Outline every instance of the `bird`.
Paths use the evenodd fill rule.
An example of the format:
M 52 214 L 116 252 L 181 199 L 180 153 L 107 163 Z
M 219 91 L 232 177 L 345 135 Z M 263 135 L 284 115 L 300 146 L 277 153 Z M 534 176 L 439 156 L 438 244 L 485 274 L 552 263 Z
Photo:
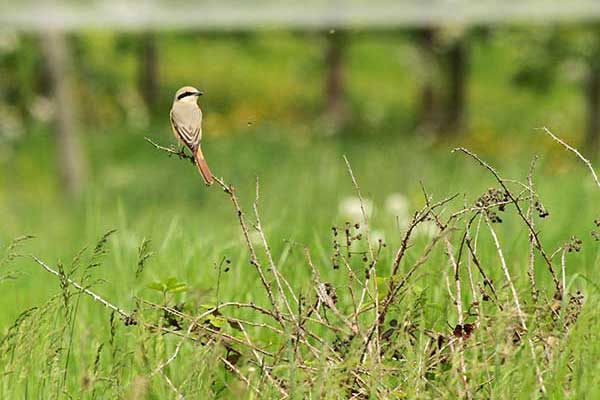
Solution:
M 199 171 L 206 185 L 209 186 L 214 183 L 214 179 L 202 152 L 201 148 L 202 130 L 202 112 L 197 103 L 198 97 L 204 94 L 193 86 L 185 86 L 176 91 L 170 114 L 170 120 L 173 133 L 177 140 L 191 151 Z

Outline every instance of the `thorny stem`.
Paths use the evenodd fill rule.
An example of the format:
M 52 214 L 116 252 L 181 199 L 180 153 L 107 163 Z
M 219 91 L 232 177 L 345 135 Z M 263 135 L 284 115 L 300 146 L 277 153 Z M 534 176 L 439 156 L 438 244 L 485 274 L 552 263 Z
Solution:
M 31 256 L 35 262 L 41 266 L 48 272 L 58 277 L 65 280 L 75 288 L 89 296 L 95 301 L 99 302 L 99 303 L 120 315 L 124 320 L 128 321 L 132 321 L 134 320 L 130 314 L 118 307 L 114 305 L 95 293 L 64 275 L 53 269 L 44 262 L 35 256 Z
M 353 334 L 359 333 L 357 325 L 353 324 L 340 312 L 335 303 L 331 297 L 327 292 L 324 284 L 321 280 L 320 275 L 312 260 L 309 249 L 305 247 L 305 255 L 308 263 L 313 273 L 317 294 L 318 299 L 322 302 L 326 304 L 339 319 L 351 330 Z
M 236 211 L 239 223 L 242 229 L 246 244 L 250 252 L 250 263 L 254 266 L 258 273 L 262 283 L 266 290 L 270 302 L 280 324 L 284 327 L 284 320 L 275 300 L 271 286 L 265 276 L 261 265 L 259 261 L 254 247 L 250 239 L 248 227 L 245 220 L 244 215 L 239 205 L 237 197 L 233 185 L 227 185 L 222 179 L 215 177 L 215 180 L 229 196 Z
M 377 360 L 381 356 L 378 331 L 385 318 L 388 309 L 398 294 L 418 267 L 424 264 L 437 241 L 442 238 L 446 244 L 446 250 L 454 271 L 456 302 L 459 325 L 464 324 L 459 267 L 464 243 L 472 256 L 468 259 L 476 265 L 484 280 L 484 284 L 490 288 L 496 301 L 498 300 L 495 289 L 485 273 L 477 257 L 468 232 L 463 238 L 458 258 L 454 258 L 452 245 L 448 237 L 450 221 L 466 212 L 476 211 L 474 217 L 467 226 L 467 230 L 476 215 L 485 216 L 485 208 L 467 209 L 452 215 L 443 225 L 434 210 L 455 198 L 457 194 L 432 205 L 427 198 L 427 206 L 415 214 L 393 260 L 388 294 L 380 304 L 377 298 L 377 284 L 375 279 L 375 266 L 378 256 L 374 252 L 369 237 L 368 218 L 360 190 L 348 160 L 344 157 L 351 178 L 360 200 L 369 250 L 372 261 L 370 278 L 375 281 L 374 305 L 376 318 L 365 338 L 365 345 L 361 361 L 370 347 L 371 341 L 376 337 L 377 351 Z M 264 309 L 263 313 L 271 316 L 283 326 L 286 322 L 295 320 L 291 307 L 286 298 L 280 279 L 284 280 L 293 296 L 291 288 L 277 268 L 274 262 L 264 234 L 258 213 L 258 182 L 254 210 L 256 218 L 256 228 L 260 235 L 265 248 L 270 268 L 273 272 L 277 289 L 290 315 L 283 314 L 279 311 L 271 286 L 265 277 L 254 247 L 249 238 L 248 228 L 233 187 L 217 177 L 216 181 L 229 196 L 237 213 L 247 246 L 250 252 L 251 263 L 255 266 L 268 295 L 273 311 Z M 401 262 L 408 248 L 411 234 L 416 226 L 432 216 L 442 231 L 428 246 L 422 256 L 409 270 L 400 282 L 396 280 Z M 519 204 L 522 195 L 516 196 L 509 191 L 506 185 L 509 181 L 501 178 L 495 170 L 476 155 L 465 149 L 457 148 L 475 159 L 492 173 L 506 192 L 510 200 L 515 206 L 519 215 L 530 229 L 530 242 L 539 250 L 547 264 L 560 296 L 564 294 L 564 277 L 562 286 L 557 278 L 550 260 L 543 249 L 529 212 L 526 217 Z M 307 259 L 312 269 L 317 287 L 318 304 L 324 304 L 355 333 L 361 334 L 358 317 L 366 293 L 370 294 L 368 287 L 368 277 L 363 286 L 363 292 L 358 308 L 355 304 L 355 324 L 346 318 L 340 311 L 327 292 L 311 259 L 307 248 Z M 526 323 L 515 288 L 510 277 L 498 239 L 487 217 L 486 222 L 492 234 L 501 262 L 503 271 L 511 289 L 523 332 L 527 330 Z M 296 326 L 323 345 L 322 340 L 301 325 L 309 320 L 337 332 L 327 321 L 322 318 L 317 310 L 316 315 L 319 320 L 309 319 L 310 312 L 303 318 L 299 308 L 300 323 Z M 459 353 L 461 373 L 467 399 L 471 396 L 464 357 L 464 338 L 459 337 L 460 349 Z M 182 152 L 161 146 L 145 138 L 158 149 L 193 162 L 193 158 Z M 370 374 L 360 368 L 351 372 L 356 382 L 364 386 L 364 381 L 359 374 Z M 528 200 L 533 201 L 534 195 L 531 178 L 526 186 L 520 183 L 530 195 Z M 249 346 L 261 362 L 260 349 L 253 346 L 244 330 Z M 542 375 L 536 363 L 536 372 L 541 390 L 545 391 Z M 527 337 L 534 362 L 536 358 L 532 340 Z M 275 381 L 277 387 L 283 396 L 287 396 L 283 388 Z M 239 377 L 251 388 L 249 380 L 244 380 L 238 370 Z M 223 308 L 227 304 L 235 307 L 236 303 L 227 303 L 219 306 Z M 309 344 L 299 336 L 299 340 L 308 346 Z M 245 306 L 258 307 L 239 303 L 240 307 Z M 228 365 L 231 369 L 235 371 L 235 365 Z M 271 380 L 268 367 L 265 371 Z M 596 174 L 591 170 L 597 182 Z
M 269 264 L 269 266 L 275 278 L 276 285 L 278 289 L 280 296 L 286 307 L 289 314 L 293 321 L 295 321 L 295 315 L 286 297 L 283 286 L 281 282 L 281 275 L 274 261 L 265 235 L 263 230 L 258 207 L 260 196 L 259 183 L 259 179 L 256 177 L 256 192 L 255 201 L 253 205 L 254 214 L 256 221 L 255 227 L 261 239 Z
M 167 153 L 171 156 L 171 155 L 175 155 L 181 159 L 185 159 L 189 160 L 192 164 L 195 164 L 195 160 L 193 156 L 188 154 L 182 149 L 178 151 L 174 150 L 173 148 L 167 147 L 162 146 L 156 143 L 149 138 L 145 136 L 145 140 L 152 144 L 156 149 L 163 151 Z
M 416 262 L 408 271 L 401 281 L 389 291 L 387 296 L 383 299 L 382 303 L 381 311 L 379 315 L 379 319 L 377 322 L 381 328 L 385 320 L 389 308 L 395 299 L 400 292 L 400 291 L 406 284 L 415 271 L 427 261 L 432 251 L 444 232 L 439 234 L 441 235 L 436 236 L 428 245 L 421 256 Z M 375 326 L 373 326 L 368 333 L 366 342 L 361 356 L 361 360 L 364 359 L 368 346 L 372 338 L 376 331 Z
M 380 344 L 378 331 L 379 327 L 379 300 L 377 295 L 378 289 L 376 265 L 378 261 L 378 257 L 375 256 L 371 242 L 370 235 L 369 220 L 365 209 L 364 202 L 359 185 L 358 184 L 350 164 L 346 156 L 343 157 L 354 187 L 360 202 L 361 212 L 365 229 L 365 235 L 367 242 L 371 261 L 368 276 L 365 280 L 364 285 L 359 302 L 357 310 L 361 308 L 365 298 L 369 284 L 369 280 L 372 280 L 375 294 L 374 298 L 375 312 L 375 319 L 374 324 L 376 331 L 376 339 L 375 343 L 376 359 L 380 362 Z
M 530 246 L 529 251 L 529 256 L 528 275 L 530 283 L 530 289 L 532 300 L 536 305 L 538 301 L 538 293 L 535 281 L 535 251 L 534 253 L 535 245 L 535 239 L 531 232 L 529 234 L 529 242 Z M 534 192 L 533 175 L 536 161 L 538 160 L 536 155 L 531 162 L 530 169 L 528 175 L 528 185 L 531 190 L 528 212 L 528 217 L 531 227 L 535 228 L 534 211 Z
M 401 244 L 397 251 L 393 261 L 390 276 L 393 277 L 397 275 L 400 264 L 406 251 L 409 247 L 409 241 L 413 232 L 417 225 L 421 223 L 427 219 L 431 211 L 442 206 L 451 201 L 459 195 L 455 194 L 434 204 L 425 207 L 416 213 L 413 217 L 401 242 Z
M 556 294 L 559 298 L 563 298 L 563 292 L 550 258 L 549 258 L 544 249 L 539 238 L 538 234 L 530 223 L 530 222 L 524 214 L 520 206 L 518 201 L 506 185 L 505 180 L 501 178 L 497 171 L 487 163 L 480 158 L 479 156 L 465 148 L 460 147 L 454 149 L 453 152 L 459 151 L 468 155 L 477 161 L 491 173 L 502 187 L 514 205 L 519 215 L 528 227 L 530 234 L 534 237 L 537 249 L 540 251 L 546 263 L 554 283 L 557 292 Z
M 236 367 L 224 357 L 220 357 L 221 362 L 222 362 L 230 369 L 244 382 L 247 387 L 253 390 L 256 394 L 260 396 L 260 391 L 250 383 L 249 379 L 243 375 L 237 367 Z
M 566 254 L 568 250 L 568 246 L 564 246 L 562 250 L 561 257 L 561 272 L 563 292 L 565 292 L 566 288 Z
M 467 260 L 466 267 L 469 280 L 469 285 L 471 290 L 472 304 L 474 307 L 477 315 L 477 319 L 476 324 L 478 325 L 481 317 L 480 314 L 480 307 L 474 279 L 472 269 L 473 258 L 470 252 L 467 256 Z M 471 223 L 467 222 L 465 232 L 464 240 L 461 244 L 461 250 L 459 254 L 462 254 L 462 246 L 466 241 L 471 240 L 470 233 L 470 224 Z M 477 240 L 479 232 L 479 228 L 481 220 L 481 216 L 480 215 L 477 226 L 477 230 L 475 234 L 475 240 Z
M 587 167 L 590 171 L 592 175 L 593 179 L 598 187 L 600 188 L 600 180 L 593 167 L 590 161 L 583 156 L 578 150 L 571 146 L 561 139 L 555 135 L 546 127 L 540 128 L 549 136 L 568 150 L 574 153 Z
M 492 236 L 501 264 L 501 266 L 508 284 L 513 296 L 513 300 L 515 305 L 523 333 L 527 335 L 527 327 L 524 313 L 521 308 L 517 292 L 510 275 L 503 253 L 501 246 L 495 231 L 488 217 L 486 215 L 486 223 Z M 541 393 L 546 393 L 545 387 L 542 374 L 537 363 L 537 359 L 532 339 L 528 336 L 528 342 L 530 349 L 532 358 L 535 365 L 536 374 Z
M 454 299 L 457 311 L 457 324 L 462 328 L 464 324 L 464 319 L 462 301 L 462 294 L 459 269 L 459 264 L 454 256 L 454 251 L 451 242 L 447 235 L 444 235 L 443 238 L 446 245 L 446 251 L 450 262 L 453 268 L 455 287 L 455 294 Z M 467 368 L 464 355 L 465 348 L 464 343 L 464 338 L 461 334 L 458 338 L 459 348 L 458 352 L 460 367 L 461 378 L 464 388 L 465 397 L 470 400 L 472 397 L 467 376 Z M 437 214 L 432 212 L 433 217 L 436 224 L 441 231 L 447 228 L 441 222 Z M 430 206 L 430 199 L 425 190 L 425 188 L 422 184 L 425 199 L 427 206 Z M 461 253 L 458 255 L 462 254 L 462 245 L 461 248 Z

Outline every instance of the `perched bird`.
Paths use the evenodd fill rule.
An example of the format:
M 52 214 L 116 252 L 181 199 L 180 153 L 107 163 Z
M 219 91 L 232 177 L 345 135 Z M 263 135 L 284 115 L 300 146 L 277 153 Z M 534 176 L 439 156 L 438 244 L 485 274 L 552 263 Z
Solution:
M 178 141 L 190 149 L 194 157 L 195 162 L 206 185 L 212 185 L 214 181 L 213 176 L 204 157 L 201 149 L 202 127 L 202 113 L 200 108 L 197 103 L 197 99 L 203 93 L 191 86 L 184 86 L 176 92 L 170 114 L 170 119 L 173 132 Z

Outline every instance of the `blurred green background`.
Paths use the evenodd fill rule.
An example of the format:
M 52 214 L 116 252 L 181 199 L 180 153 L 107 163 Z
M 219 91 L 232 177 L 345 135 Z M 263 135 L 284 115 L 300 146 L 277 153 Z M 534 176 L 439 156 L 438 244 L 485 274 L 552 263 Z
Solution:
M 58 382 L 56 397 L 78 393 L 93 398 L 96 392 L 84 384 L 92 365 L 104 364 L 116 397 L 135 387 L 138 377 L 151 383 L 147 398 L 169 398 L 171 390 L 152 371 L 175 342 L 168 334 L 148 342 L 131 327 L 113 325 L 105 308 L 72 292 L 77 304 L 70 320 L 60 301 L 48 300 L 61 293 L 60 282 L 25 256 L 3 262 L 3 252 L 15 237 L 33 234 L 36 239 L 20 244 L 18 254 L 38 256 L 56 269 L 61 264 L 69 271 L 82 248 L 92 249 L 106 231 L 117 229 L 108 241 L 106 258 L 93 267 L 79 269 L 73 279 L 87 279 L 95 291 L 129 312 L 141 311 L 136 296 L 163 304 L 186 303 L 195 314 L 199 305 L 225 301 L 268 303 L 255 270 L 248 266 L 248 255 L 232 203 L 218 186 L 204 187 L 195 167 L 156 150 L 145 137 L 165 146 L 174 145 L 168 115 L 176 89 L 190 84 L 205 92 L 199 101 L 204 114 L 203 150 L 214 174 L 235 185 L 242 207 L 251 218 L 256 182 L 259 178 L 262 222 L 277 265 L 299 295 L 314 295 L 302 248 L 307 244 L 324 280 L 338 289 L 340 309 L 350 309 L 346 278 L 332 267 L 332 227 L 361 221 L 356 195 L 343 158 L 347 156 L 367 202 L 372 236 L 386 243 L 376 270 L 379 278 L 386 279 L 409 216 L 424 204 L 422 185 L 436 200 L 459 193 L 458 197 L 441 212 L 442 218 L 476 200 L 498 182 L 473 160 L 450 150 L 463 145 L 494 165 L 504 177 L 525 181 L 533 156 L 539 156 L 533 180 L 549 217 L 535 220 L 547 253 L 562 249 L 575 236 L 583 241 L 581 253 L 567 255 L 567 293 L 583 292 L 586 303 L 574 333 L 550 332 L 566 342 L 552 355 L 544 354 L 549 397 L 561 398 L 569 389 L 574 397 L 594 398 L 598 389 L 598 322 L 600 248 L 594 221 L 600 217 L 598 190 L 583 163 L 538 129 L 545 126 L 597 163 L 600 152 L 600 27 L 591 17 L 571 22 L 533 21 L 458 24 L 456 18 L 409 25 L 327 24 L 234 26 L 227 29 L 190 28 L 194 15 L 182 26 L 168 26 L 159 14 L 157 25 L 123 26 L 123 19 L 103 28 L 72 19 L 74 26 L 56 24 L 56 15 L 21 14 L 22 19 L 9 18 L 22 4 L 0 3 L 0 310 L 0 337 L 4 337 L 24 310 L 46 304 L 39 331 L 21 332 L 28 339 L 4 357 L 7 370 L 0 391 L 11 397 L 46 396 L 48 386 Z M 511 340 L 512 311 L 507 308 L 506 327 L 493 332 L 492 352 L 507 359 L 473 355 L 473 382 L 490 387 L 489 397 L 528 398 L 538 390 L 529 355 L 510 344 L 519 357 L 500 353 Z M 457 317 L 443 280 L 451 272 L 444 251 L 438 248 L 412 281 L 405 306 L 424 300 L 422 331 L 451 333 Z M 529 235 L 511 209 L 495 227 L 526 311 L 532 314 L 527 274 Z M 483 228 L 479 257 L 507 303 L 509 292 L 489 233 Z M 183 349 L 195 357 L 182 357 L 170 367 L 175 381 L 209 362 L 192 347 Z M 426 224 L 415 236 L 400 271 L 413 263 L 436 231 Z M 543 304 L 554 304 L 547 294 L 553 283 L 540 256 L 534 266 Z M 221 378 L 190 380 L 208 393 L 217 393 L 235 378 L 220 366 Z M 147 285 L 172 278 L 189 289 L 168 298 Z M 115 328 L 128 364 L 99 354 L 104 342 L 114 349 Z M 151 255 L 143 272 L 136 273 L 141 245 L 148 239 Z M 432 383 L 453 399 L 452 378 Z M 361 274 L 367 264 L 354 256 L 348 267 Z M 273 344 L 271 336 L 255 328 L 256 339 Z M 89 1 L 74 10 L 85 11 L 104 2 Z M 226 258 L 232 263 L 222 275 L 217 267 Z M 477 300 L 463 287 L 464 305 Z M 436 2 L 447 9 L 464 2 Z M 69 338 L 57 328 L 70 323 Z M 61 348 L 69 348 L 63 365 Z
M 143 137 L 167 145 L 173 142 L 167 117 L 175 90 L 190 83 L 206 93 L 199 101 L 204 113 L 204 151 L 214 173 L 237 185 L 247 210 L 253 200 L 255 176 L 261 177 L 265 227 L 274 235 L 274 246 L 280 250 L 286 241 L 315 242 L 327 247 L 329 227 L 347 220 L 339 204 L 354 193 L 341 156 L 347 155 L 364 191 L 374 205 L 374 227 L 392 243 L 400 237 L 394 214 L 385 210 L 390 196 L 404 195 L 411 211 L 422 205 L 421 180 L 437 198 L 459 192 L 474 200 L 494 183 L 485 172 L 465 157 L 449 152 L 456 145 L 468 147 L 498 167 L 506 175 L 524 180 L 533 154 L 541 155 L 537 183 L 555 222 L 544 229 L 550 247 L 558 247 L 574 233 L 592 245 L 582 264 L 590 272 L 598 253 L 590 236 L 598 197 L 584 167 L 536 128 L 546 126 L 593 158 L 597 154 L 599 85 L 595 88 L 600 32 L 594 25 L 547 25 L 534 27 L 463 28 L 455 27 L 394 30 L 336 29 L 321 31 L 270 30 L 210 33 L 201 32 L 122 33 L 91 31 L 60 35 L 5 32 L 0 34 L 0 238 L 2 247 L 19 235 L 30 234 L 38 237 L 26 249 L 46 259 L 68 261 L 81 248 L 114 227 L 119 230 L 113 242 L 113 267 L 99 274 L 113 284 L 104 289 L 128 305 L 136 252 L 143 238 L 150 238 L 159 257 L 150 270 L 154 276 L 185 275 L 194 287 L 214 288 L 214 264 L 224 253 L 242 262 L 240 230 L 220 189 L 203 187 L 194 169 L 155 150 Z M 57 287 L 28 261 L 19 261 L 17 273 L 34 277 L 5 281 L 0 326 L 7 326 L 21 310 L 47 298 Z M 67 89 L 66 100 L 56 93 L 61 86 Z M 509 225 L 507 236 L 515 239 L 525 233 L 511 234 Z M 242 291 L 247 282 L 232 283 Z

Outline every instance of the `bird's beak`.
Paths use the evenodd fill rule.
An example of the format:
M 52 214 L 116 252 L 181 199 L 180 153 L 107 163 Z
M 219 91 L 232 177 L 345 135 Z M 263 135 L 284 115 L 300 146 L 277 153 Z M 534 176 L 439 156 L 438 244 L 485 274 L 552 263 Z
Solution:
M 199 91 L 194 94 L 198 97 L 203 95 L 203 92 Z

